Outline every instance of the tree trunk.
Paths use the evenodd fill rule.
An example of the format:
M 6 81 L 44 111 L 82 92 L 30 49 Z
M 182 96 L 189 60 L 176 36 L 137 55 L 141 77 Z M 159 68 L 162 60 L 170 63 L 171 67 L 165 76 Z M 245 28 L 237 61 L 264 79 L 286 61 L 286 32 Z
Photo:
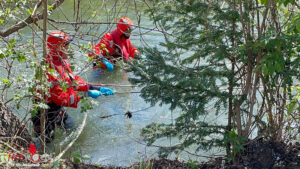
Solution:
M 47 0 L 43 0 L 44 6 L 43 17 L 44 15 L 43 24 L 43 57 L 46 58 L 47 52 L 46 43 L 47 19 Z M 45 153 L 46 142 L 45 141 L 45 125 L 46 121 L 45 116 L 46 118 L 47 110 L 45 109 L 44 108 L 41 112 L 41 117 L 40 121 L 41 127 L 41 137 L 42 143 L 41 147 L 42 153 Z M 43 71 L 40 67 L 41 73 L 43 76 Z M 41 65 L 42 67 L 43 65 L 43 61 Z

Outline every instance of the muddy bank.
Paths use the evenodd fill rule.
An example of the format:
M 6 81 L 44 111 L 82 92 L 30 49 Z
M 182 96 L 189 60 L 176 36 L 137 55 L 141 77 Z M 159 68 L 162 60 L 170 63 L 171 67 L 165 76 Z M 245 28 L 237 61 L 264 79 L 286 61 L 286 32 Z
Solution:
M 281 142 L 265 141 L 261 139 L 257 141 L 248 143 L 245 147 L 244 151 L 240 156 L 235 159 L 235 163 L 228 163 L 225 158 L 217 158 L 209 161 L 205 163 L 193 164 L 182 162 L 177 160 L 161 159 L 153 159 L 149 160 L 144 163 L 140 163 L 134 164 L 129 167 L 120 167 L 102 166 L 90 164 L 75 164 L 71 162 L 68 162 L 68 167 L 73 168 L 77 168 L 82 169 L 86 168 L 99 169 L 123 169 L 142 168 L 165 169 L 218 169 L 222 168 L 227 169 L 242 169 L 246 168 L 255 169 L 300 169 L 300 144 L 298 143 L 291 145 L 287 145 Z
M 92 164 L 79 163 L 81 164 L 74 163 L 69 160 L 62 163 L 66 168 L 77 168 L 81 169 L 85 168 L 98 169 L 123 169 L 142 168 L 165 169 L 171 169 L 175 168 L 182 169 L 217 169 L 222 168 L 235 169 L 242 169 L 246 168 L 257 169 L 283 169 L 281 168 L 293 169 L 300 168 L 300 144 L 296 143 L 293 145 L 287 145 L 282 142 L 276 142 L 260 139 L 261 140 L 251 141 L 244 145 L 244 151 L 239 156 L 234 159 L 234 163 L 226 161 L 225 157 L 213 159 L 205 163 L 186 163 L 178 160 L 160 159 L 153 159 L 147 160 L 143 163 L 136 163 L 129 167 L 103 166 Z M 1 144 L 9 141 L 9 145 L 18 148 L 22 147 L 26 151 L 32 139 L 30 134 L 23 123 L 8 109 L 0 102 L 0 138 Z M 49 165 L 49 162 L 45 161 L 43 164 Z M 0 168 L 4 166 L 0 166 Z
M 146 161 L 143 163 L 136 163 L 129 167 L 121 167 L 103 166 L 91 164 L 86 164 L 82 163 L 78 164 L 75 164 L 71 162 L 68 162 L 68 167 L 72 168 L 83 169 L 89 168 L 90 169 L 139 169 L 144 168 L 144 169 L 148 168 L 155 169 L 193 169 L 193 167 L 188 165 L 188 164 L 181 162 L 177 160 L 161 159 L 153 159 Z M 197 168 L 202 167 L 198 166 L 194 166 Z
M 245 151 L 238 157 L 237 162 L 237 167 L 261 168 L 272 168 L 276 169 L 289 168 L 293 169 L 300 168 L 300 144 L 298 143 L 293 144 L 295 145 L 286 145 L 285 143 L 281 142 L 266 141 L 262 139 L 259 140 L 254 142 L 249 143 L 245 147 Z
M 25 147 L 25 148 L 29 147 L 29 143 L 32 142 L 32 138 L 30 133 L 27 129 L 25 124 L 20 121 L 18 117 L 11 112 L 8 108 L 4 106 L 4 104 L 0 102 L 0 140 L 2 143 L 5 142 L 9 142 L 10 145 L 15 147 Z

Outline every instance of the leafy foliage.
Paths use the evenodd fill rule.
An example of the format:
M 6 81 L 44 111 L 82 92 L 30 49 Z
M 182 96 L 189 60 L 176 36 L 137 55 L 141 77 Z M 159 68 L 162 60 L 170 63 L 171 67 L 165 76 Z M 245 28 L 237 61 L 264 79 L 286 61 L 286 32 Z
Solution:
M 149 145 L 155 144 L 158 139 L 169 137 L 179 137 L 179 143 L 169 147 L 160 147 L 161 155 L 167 155 L 173 152 L 179 152 L 196 145 L 196 152 L 202 149 L 207 150 L 215 146 L 223 147 L 229 143 L 232 153 L 226 152 L 235 156 L 238 152 L 243 150 L 242 143 L 248 139 L 251 133 L 250 129 L 260 125 L 267 115 L 268 120 L 264 130 L 269 130 L 269 134 L 263 133 L 264 136 L 279 139 L 282 125 L 284 112 L 287 99 L 286 89 L 292 86 L 299 77 L 299 47 L 300 37 L 297 33 L 297 21 L 294 14 L 278 19 L 283 10 L 279 4 L 291 5 L 290 1 L 273 3 L 269 6 L 268 1 L 260 1 L 261 5 L 257 4 L 253 1 L 242 1 L 243 7 L 231 1 L 222 4 L 218 1 L 175 0 L 165 1 L 154 0 L 151 9 L 146 11 L 156 25 L 161 27 L 165 32 L 165 41 L 158 46 L 143 49 L 142 53 L 146 55 L 146 59 L 138 59 L 131 64 L 131 70 L 135 75 L 130 79 L 132 83 L 143 86 L 141 96 L 148 102 L 152 104 L 159 102 L 163 104 L 170 104 L 170 109 L 180 108 L 181 112 L 176 119 L 175 124 L 151 124 L 144 128 L 142 134 Z M 213 114 L 227 114 L 230 119 L 226 129 L 226 124 L 206 120 L 207 115 L 213 116 Z M 271 22 L 263 27 L 259 17 L 267 17 Z M 266 8 L 273 8 L 269 15 L 263 15 Z M 285 27 L 274 26 L 286 22 Z
M 33 9 L 34 2 L 31 0 L 2 0 L 0 3 L 2 9 L 0 11 L 0 25 L 4 25 L 7 24 L 12 21 L 18 21 L 20 16 L 24 15 L 27 16 L 31 15 L 31 8 Z

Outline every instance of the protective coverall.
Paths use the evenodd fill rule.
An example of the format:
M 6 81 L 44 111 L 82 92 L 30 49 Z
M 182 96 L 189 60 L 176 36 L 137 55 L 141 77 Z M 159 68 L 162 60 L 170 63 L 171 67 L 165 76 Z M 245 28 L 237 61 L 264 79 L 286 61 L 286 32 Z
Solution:
M 132 44 L 129 38 L 130 38 L 131 33 L 134 28 L 133 23 L 130 19 L 126 17 L 122 17 L 118 22 L 117 25 L 117 29 L 115 29 L 110 33 L 106 33 L 103 37 L 100 42 L 93 47 L 94 52 L 89 52 L 89 56 L 94 58 L 95 61 L 96 59 L 96 65 L 95 63 L 94 67 L 100 67 L 103 69 L 108 69 L 106 70 L 111 71 L 113 70 L 107 62 L 107 61 L 112 64 L 121 59 L 128 61 L 130 57 L 134 58 L 136 53 L 138 53 L 138 50 Z
M 51 86 L 49 90 L 50 96 L 43 96 L 49 107 L 46 117 L 46 141 L 49 142 L 54 137 L 49 134 L 54 130 L 57 124 L 62 126 L 65 125 L 65 127 L 70 127 L 71 123 L 71 119 L 70 118 L 65 111 L 63 107 L 70 107 L 77 108 L 79 101 L 83 97 L 78 95 L 78 91 L 82 91 L 87 92 L 89 97 L 96 98 L 102 94 L 107 95 L 111 95 L 115 93 L 111 89 L 89 85 L 86 81 L 82 80 L 79 76 L 74 76 L 74 75 L 70 67 L 69 60 L 66 53 L 65 54 L 65 49 L 69 44 L 72 40 L 66 33 L 59 31 L 57 31 L 50 33 L 47 39 L 48 54 L 45 62 L 49 65 L 49 71 L 46 73 L 48 82 L 50 82 Z M 40 111 L 38 111 L 38 114 L 31 118 L 33 122 L 35 131 L 39 136 L 40 132 Z

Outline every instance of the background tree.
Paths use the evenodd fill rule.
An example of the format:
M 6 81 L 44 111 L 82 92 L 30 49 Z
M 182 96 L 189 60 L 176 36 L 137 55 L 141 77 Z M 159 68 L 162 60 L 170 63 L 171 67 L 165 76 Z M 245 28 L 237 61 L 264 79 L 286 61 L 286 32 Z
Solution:
M 160 138 L 171 137 L 179 137 L 179 142 L 169 147 L 161 147 L 161 155 L 167 155 L 173 152 L 178 153 L 196 146 L 195 152 L 212 148 L 213 146 L 226 147 L 228 157 L 234 157 L 236 153 L 243 149 L 242 144 L 249 139 L 263 138 L 289 142 L 291 137 L 285 137 L 289 134 L 294 138 L 299 132 L 292 133 L 290 127 L 299 125 L 299 120 L 292 108 L 288 114 L 286 106 L 292 97 L 291 87 L 299 81 L 299 44 L 300 40 L 299 31 L 299 6 L 296 1 L 282 1 L 268 0 L 264 1 L 246 0 L 210 1 L 200 0 L 177 0 L 163 1 L 155 0 L 150 2 L 148 13 L 155 25 L 165 31 L 165 42 L 156 47 L 149 47 L 142 50 L 147 59 L 141 59 L 132 63 L 131 70 L 135 75 L 130 81 L 143 87 L 141 95 L 145 100 L 154 104 L 158 102 L 165 104 L 170 104 L 170 109 L 180 108 L 183 112 L 178 115 L 174 124 L 160 124 L 154 123 L 144 128 L 143 135 L 148 144 L 151 145 Z M 214 120 L 207 120 L 205 115 L 214 113 L 228 119 L 227 125 Z

